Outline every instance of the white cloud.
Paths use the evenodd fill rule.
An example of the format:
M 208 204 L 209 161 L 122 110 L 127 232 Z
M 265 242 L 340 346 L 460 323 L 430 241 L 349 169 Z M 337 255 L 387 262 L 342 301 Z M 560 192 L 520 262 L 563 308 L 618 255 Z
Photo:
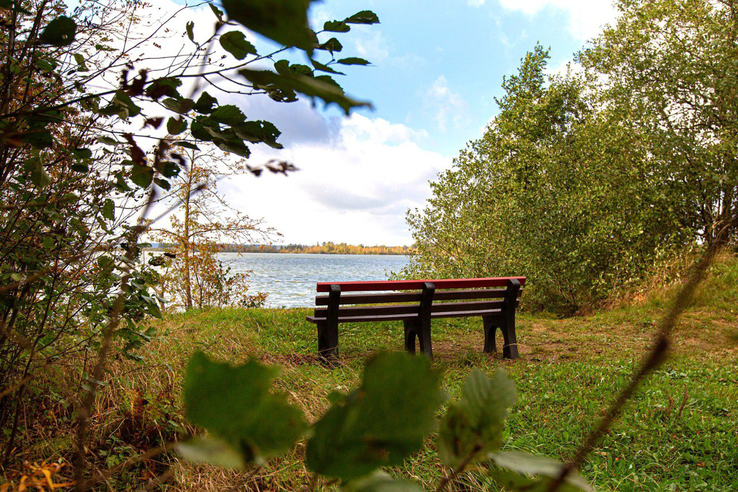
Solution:
M 478 8 L 484 5 L 486 0 L 467 0 L 467 4 L 470 6 L 477 8 Z
M 313 243 L 321 241 L 343 241 L 355 244 L 409 244 L 411 239 L 404 217 L 407 209 L 421 206 L 430 195 L 429 181 L 440 171 L 451 166 L 451 160 L 436 153 L 425 150 L 418 144 L 428 134 L 380 118 L 372 119 L 355 113 L 350 118 L 334 119 L 335 131 L 331 132 L 329 143 L 297 139 L 285 150 L 277 153 L 257 148 L 250 160 L 255 165 L 275 156 L 292 162 L 301 170 L 286 177 L 268 174 L 258 178 L 243 175 L 222 184 L 228 200 L 253 217 L 261 217 L 283 234 L 285 242 Z M 313 109 L 306 105 L 292 107 L 296 119 L 308 121 L 311 117 L 299 114 Z
M 354 42 L 357 54 L 361 57 L 366 59 L 375 64 L 385 61 L 390 55 L 389 45 L 380 31 L 372 31 L 356 29 L 359 34 L 355 35 Z
M 455 126 L 461 125 L 468 112 L 468 107 L 462 96 L 451 89 L 445 76 L 442 75 L 437 78 L 426 92 L 425 107 L 431 111 L 440 131 L 446 131 L 450 122 Z
M 612 22 L 616 16 L 616 10 L 612 4 L 612 0 L 499 0 L 500 5 L 507 10 L 519 11 L 532 16 L 547 8 L 565 11 L 569 17 L 568 31 L 575 37 L 584 40 L 594 37 L 606 23 Z

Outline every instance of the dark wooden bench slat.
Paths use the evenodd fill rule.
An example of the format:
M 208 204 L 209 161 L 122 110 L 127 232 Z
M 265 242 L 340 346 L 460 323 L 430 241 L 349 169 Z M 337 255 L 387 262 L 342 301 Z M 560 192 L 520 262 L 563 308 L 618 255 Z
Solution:
M 342 323 L 380 322 L 393 321 L 400 321 L 413 320 L 417 319 L 417 314 L 387 314 L 383 315 L 372 315 L 341 317 L 337 322 Z M 454 317 L 470 317 L 491 316 L 500 315 L 501 309 L 491 309 L 489 310 L 481 310 L 445 312 L 431 313 L 431 318 L 436 319 Z M 308 316 L 306 320 L 316 323 L 326 321 L 325 317 Z
M 340 297 L 340 305 L 361 304 L 368 304 L 395 303 L 410 302 L 419 303 L 421 298 L 421 292 L 392 292 L 388 293 L 358 294 L 345 294 Z M 316 296 L 316 305 L 320 306 L 324 306 L 328 305 L 328 296 L 320 294 Z
M 410 314 L 417 317 L 419 309 L 417 305 L 409 304 L 400 304 L 397 305 L 363 306 L 357 306 L 341 307 L 338 312 L 339 319 L 349 316 L 379 315 Z M 326 317 L 328 308 L 315 308 L 315 317 Z
M 417 317 L 418 313 L 418 306 L 411 304 L 401 304 L 399 305 L 361 306 L 356 306 L 342 307 L 338 313 L 338 319 L 342 320 L 348 317 L 365 316 L 375 316 L 408 314 Z M 504 300 L 496 300 L 494 301 L 473 301 L 449 303 L 449 302 L 431 304 L 431 313 L 442 312 L 457 312 L 501 309 L 504 305 Z M 325 318 L 328 312 L 328 308 L 316 308 L 314 314 L 314 318 Z
M 481 310 L 459 311 L 446 311 L 434 313 L 432 314 L 432 318 L 436 319 L 437 318 L 462 317 L 477 317 L 498 315 L 501 313 L 501 309 L 492 309 L 488 310 Z

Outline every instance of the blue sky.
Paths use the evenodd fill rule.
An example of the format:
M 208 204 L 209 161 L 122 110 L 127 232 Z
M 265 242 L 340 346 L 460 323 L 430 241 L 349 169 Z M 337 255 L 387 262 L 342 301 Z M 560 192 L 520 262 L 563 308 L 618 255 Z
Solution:
M 452 160 L 469 140 L 481 137 L 485 126 L 498 110 L 493 98 L 501 96 L 503 76 L 515 73 L 522 56 L 538 42 L 551 49 L 550 71 L 562 69 L 578 50 L 616 16 L 609 0 L 428 0 L 424 1 L 370 0 L 365 1 L 327 0 L 311 7 L 312 25 L 317 31 L 325 20 L 342 19 L 360 10 L 371 9 L 380 17 L 381 25 L 356 26 L 348 33 L 337 36 L 345 47 L 340 56 L 360 56 L 372 62 L 371 67 L 346 67 L 346 77 L 336 76 L 348 94 L 374 103 L 375 111 L 361 110 L 348 119 L 335 110 L 313 109 L 308 103 L 278 104 L 265 98 L 224 97 L 222 101 L 239 105 L 250 118 L 272 120 L 282 131 L 285 150 L 276 155 L 271 149 L 256 149 L 251 159 L 255 164 L 276 156 L 294 162 L 301 170 L 291 176 L 237 177 L 223 183 L 221 189 L 226 198 L 247 214 L 261 218 L 281 232 L 283 242 L 313 243 L 327 241 L 369 244 L 411 244 L 412 239 L 404 219 L 407 209 L 421 207 L 430 194 L 429 180 L 452 165 Z M 250 33 L 260 52 L 265 52 L 270 44 Z M 198 13 L 198 29 L 212 24 L 201 22 L 209 12 Z

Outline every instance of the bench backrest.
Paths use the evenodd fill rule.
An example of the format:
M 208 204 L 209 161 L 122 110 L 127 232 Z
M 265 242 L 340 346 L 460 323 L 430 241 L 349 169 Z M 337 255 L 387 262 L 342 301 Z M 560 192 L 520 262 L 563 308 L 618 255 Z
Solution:
M 508 280 L 515 279 L 520 282 L 521 287 L 525 285 L 526 277 L 493 277 L 491 278 L 451 279 L 427 280 L 372 281 L 338 282 L 317 282 L 317 292 L 329 292 L 331 285 L 338 285 L 342 292 L 371 291 L 384 291 L 419 290 L 423 289 L 425 283 L 429 282 L 434 284 L 436 290 L 449 289 L 468 289 L 502 287 L 507 287 Z
M 400 319 L 411 319 L 418 316 L 419 310 L 426 311 L 434 318 L 490 315 L 501 311 L 506 305 L 511 304 L 510 295 L 514 296 L 515 302 L 510 306 L 514 309 L 522 292 L 521 288 L 525 283 L 525 277 L 497 277 L 491 278 L 424 280 L 378 281 L 348 282 L 324 282 L 318 283 L 314 318 L 321 319 L 335 318 L 338 322 Z M 329 313 L 333 305 L 333 314 Z M 431 309 L 423 308 L 424 304 Z

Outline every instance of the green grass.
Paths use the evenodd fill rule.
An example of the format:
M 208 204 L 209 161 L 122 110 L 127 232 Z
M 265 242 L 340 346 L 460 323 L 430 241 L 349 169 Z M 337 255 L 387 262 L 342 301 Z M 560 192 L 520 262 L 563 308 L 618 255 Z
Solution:
M 597 488 L 631 490 L 738 490 L 738 444 L 736 434 L 736 417 L 738 409 L 738 355 L 730 340 L 733 304 L 726 302 L 707 311 L 700 303 L 683 318 L 672 358 L 643 385 L 621 418 L 588 459 L 582 472 Z M 509 421 L 505 447 L 567 460 L 606 408 L 617 391 L 625 385 L 648 346 L 663 304 L 656 299 L 645 303 L 585 317 L 560 320 L 521 314 L 518 325 L 522 359 L 511 362 L 481 353 L 482 339 L 480 319 L 438 321 L 433 327 L 436 364 L 445 368 L 444 386 L 453 397 L 458 396 L 460 384 L 473 366 L 489 371 L 504 365 L 516 382 L 520 397 Z M 375 350 L 402 350 L 402 326 L 398 322 L 340 326 L 341 365 L 330 370 L 316 362 L 315 327 L 303 320 L 310 310 L 242 310 L 232 309 L 172 316 L 163 325 L 168 334 L 149 348 L 149 364 L 160 357 L 181 370 L 189 353 L 197 349 L 234 362 L 253 357 L 285 367 L 277 386 L 288 392 L 313 420 L 327 407 L 326 395 L 334 389 L 348 389 L 357 384 L 364 359 Z M 298 453 L 274 464 L 252 486 L 290 490 L 307 481 Z M 394 473 L 419 480 L 428 488 L 444 474 L 430 440 L 427 448 Z M 204 468 L 186 465 L 179 477 L 181 487 L 191 487 L 194 471 Z M 484 485 L 482 477 L 469 473 L 458 482 L 472 487 Z M 230 482 L 239 480 L 236 474 L 224 473 Z M 200 485 L 218 488 L 217 483 L 198 481 Z M 158 386 L 150 380 L 141 384 Z
M 736 342 L 738 299 L 738 261 L 729 258 L 714 267 L 710 280 L 701 288 L 695 305 L 681 318 L 670 360 L 643 384 L 621 417 L 588 458 L 581 472 L 596 488 L 604 490 L 738 490 L 738 349 Z M 284 367 L 277 384 L 314 421 L 328 406 L 326 397 L 332 390 L 347 390 L 358 384 L 364 360 L 375 350 L 402 350 L 402 323 L 340 325 L 340 365 L 329 369 L 316 361 L 316 327 L 304 320 L 309 309 L 281 310 L 225 309 L 174 315 L 157 324 L 159 336 L 142 350 L 143 364 L 119 361 L 113 369 L 113 378 L 99 397 L 92 429 L 100 439 L 95 445 L 105 453 L 97 465 L 106 468 L 160 442 L 191 431 L 181 415 L 180 385 L 184 367 L 191 353 L 199 349 L 219 359 L 240 362 L 252 357 Z M 445 369 L 444 386 L 453 398 L 458 397 L 462 381 L 474 366 L 489 372 L 503 365 L 517 384 L 519 398 L 506 429 L 505 447 L 567 460 L 628 379 L 649 347 L 657 322 L 675 289 L 664 289 L 642 301 L 589 316 L 563 319 L 525 314 L 517 316 L 521 359 L 509 361 L 481 353 L 483 339 L 480 319 L 440 320 L 433 324 L 434 364 Z M 260 490 L 297 490 L 309 480 L 300 458 L 305 447 L 301 443 L 292 454 L 269 463 L 259 475 L 249 478 L 235 471 L 178 462 L 174 456 L 129 472 L 110 484 L 114 489 L 132 486 L 174 464 L 173 489 L 215 490 L 243 487 Z M 390 473 L 415 480 L 430 488 L 447 472 L 436 457 L 431 436 L 425 449 Z M 466 473 L 456 483 L 457 490 L 496 489 L 479 473 Z M 47 460 L 69 455 L 57 445 L 54 452 L 35 450 Z

